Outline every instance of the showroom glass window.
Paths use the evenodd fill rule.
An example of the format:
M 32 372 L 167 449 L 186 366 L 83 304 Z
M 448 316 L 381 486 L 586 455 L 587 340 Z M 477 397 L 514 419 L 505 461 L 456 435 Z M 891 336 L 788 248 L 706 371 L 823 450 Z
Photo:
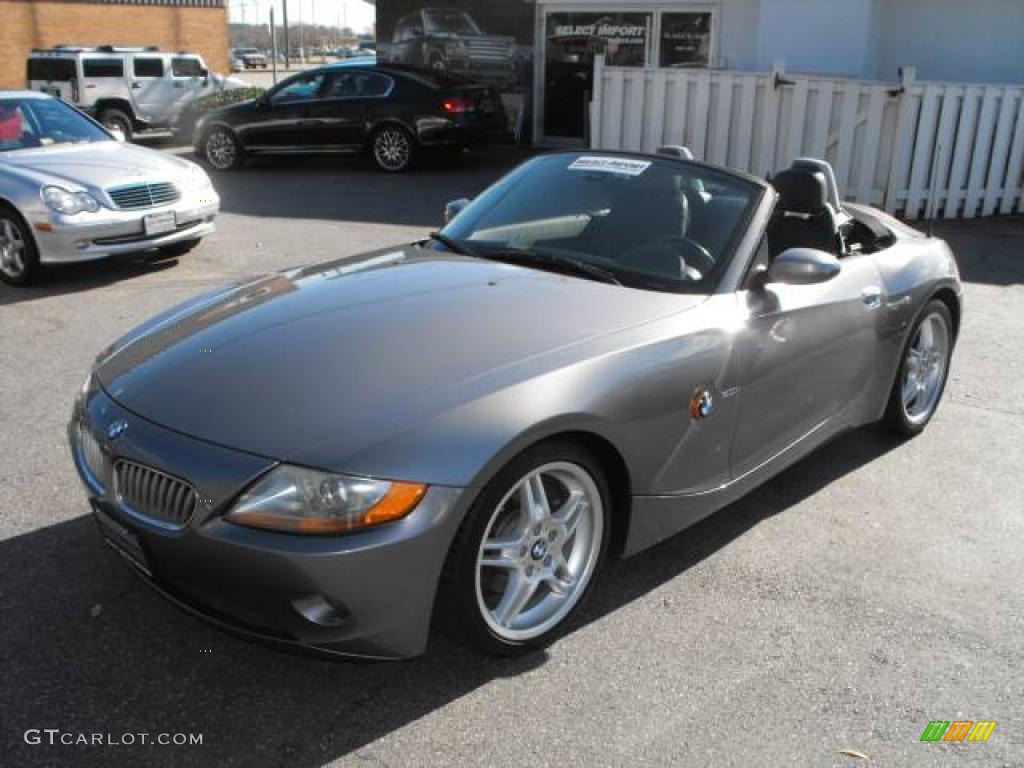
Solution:
M 123 77 L 124 71 L 123 60 L 118 58 L 104 59 L 85 59 L 82 64 L 84 77 L 107 78 L 118 78 Z
M 593 89 L 593 57 L 604 52 L 608 66 L 644 67 L 649 57 L 653 13 L 647 12 L 599 13 L 587 12 L 552 12 L 545 17 L 544 134 L 551 137 L 584 138 L 586 106 Z
M 685 13 L 665 12 L 661 17 L 659 66 L 675 68 L 694 67 L 706 67 L 710 66 L 712 25 L 712 12 L 689 12 Z

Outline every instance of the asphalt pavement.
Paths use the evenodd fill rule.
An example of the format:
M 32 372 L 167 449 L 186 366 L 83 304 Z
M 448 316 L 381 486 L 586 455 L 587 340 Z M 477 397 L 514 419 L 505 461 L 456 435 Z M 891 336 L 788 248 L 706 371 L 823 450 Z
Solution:
M 128 260 L 60 269 L 31 290 L 0 287 L 0 644 L 0 763 L 7 765 L 217 765 L 560 766 L 1024 766 L 1024 264 L 1024 218 L 938 223 L 955 247 L 967 285 L 964 322 L 945 399 L 925 435 L 903 443 L 872 427 L 847 435 L 707 521 L 630 560 L 611 563 L 576 629 L 543 654 L 515 661 L 481 658 L 442 637 L 433 638 L 427 655 L 411 662 L 375 664 L 329 662 L 293 656 L 237 640 L 179 612 L 149 590 L 102 544 L 69 458 L 64 432 L 73 399 L 96 352 L 142 320 L 205 289 L 243 276 L 421 238 L 440 223 L 445 200 L 476 194 L 518 159 L 510 153 L 490 152 L 436 161 L 402 177 L 380 173 L 365 159 L 266 160 L 214 178 L 224 203 L 218 233 L 178 261 Z M 988 743 L 920 743 L 929 720 L 998 720 Z M 27 744 L 28 729 L 59 729 L 62 734 L 104 734 L 111 745 Z M 127 745 L 125 735 L 202 734 L 202 746 Z

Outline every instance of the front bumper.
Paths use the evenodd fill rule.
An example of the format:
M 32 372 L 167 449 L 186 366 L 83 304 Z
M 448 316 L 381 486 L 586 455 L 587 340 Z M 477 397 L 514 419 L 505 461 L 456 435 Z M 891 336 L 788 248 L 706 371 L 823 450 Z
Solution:
M 81 213 L 70 216 L 49 212 L 45 216 L 31 216 L 34 233 L 42 263 L 66 263 L 93 260 L 119 254 L 143 251 L 205 236 L 215 231 L 215 220 L 219 210 L 219 198 L 212 189 L 204 196 L 185 195 L 175 204 L 130 211 L 103 209 L 95 213 Z M 177 227 L 173 231 L 147 237 L 144 231 L 143 217 L 149 214 L 174 211 Z
M 504 86 L 513 83 L 517 78 L 517 69 L 515 63 L 512 59 L 486 59 L 464 58 L 453 58 L 448 61 L 447 71 L 470 79 L 478 83 L 497 86 Z
M 252 529 L 225 522 L 222 516 L 240 492 L 277 462 L 192 439 L 154 424 L 126 411 L 94 384 L 84 403 L 77 407 L 68 431 L 74 460 L 105 538 L 149 583 L 180 606 L 232 632 L 277 644 L 348 656 L 379 659 L 412 657 L 426 649 L 435 590 L 444 560 L 458 524 L 463 495 L 458 488 L 433 487 L 409 517 L 395 523 L 343 536 L 305 536 Z M 119 499 L 112 465 L 123 458 L 189 481 L 200 499 L 190 523 L 175 531 L 130 509 Z M 93 473 L 79 445 L 78 430 L 84 427 L 99 441 L 105 468 Z M 119 420 L 129 425 L 118 438 L 106 440 L 106 427 Z

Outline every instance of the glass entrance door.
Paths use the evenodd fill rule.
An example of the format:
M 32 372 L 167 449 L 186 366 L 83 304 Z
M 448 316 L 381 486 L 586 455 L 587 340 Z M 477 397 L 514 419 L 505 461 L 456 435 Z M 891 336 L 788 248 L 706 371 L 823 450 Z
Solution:
M 585 138 L 588 104 L 593 88 L 593 60 L 597 53 L 604 51 L 608 65 L 644 67 L 649 61 L 653 14 L 649 12 L 576 12 L 550 11 L 544 18 L 545 52 L 542 87 L 543 108 L 542 137 L 563 143 L 582 143 Z

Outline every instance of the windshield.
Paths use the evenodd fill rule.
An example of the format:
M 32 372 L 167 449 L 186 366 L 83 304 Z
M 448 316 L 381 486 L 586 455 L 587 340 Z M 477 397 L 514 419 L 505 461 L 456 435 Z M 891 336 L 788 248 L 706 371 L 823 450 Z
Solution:
M 113 140 L 104 130 L 59 100 L 46 98 L 0 98 L 0 152 L 62 144 Z
M 545 155 L 527 162 L 496 183 L 469 205 L 443 231 L 444 236 L 466 245 L 475 255 L 500 257 L 509 250 L 578 261 L 601 268 L 629 287 L 693 293 L 712 292 L 725 270 L 762 190 L 756 183 L 694 163 L 629 155 L 573 152 Z
M 455 10 L 429 10 L 424 13 L 427 34 L 482 35 L 481 31 L 472 18 L 466 13 Z

